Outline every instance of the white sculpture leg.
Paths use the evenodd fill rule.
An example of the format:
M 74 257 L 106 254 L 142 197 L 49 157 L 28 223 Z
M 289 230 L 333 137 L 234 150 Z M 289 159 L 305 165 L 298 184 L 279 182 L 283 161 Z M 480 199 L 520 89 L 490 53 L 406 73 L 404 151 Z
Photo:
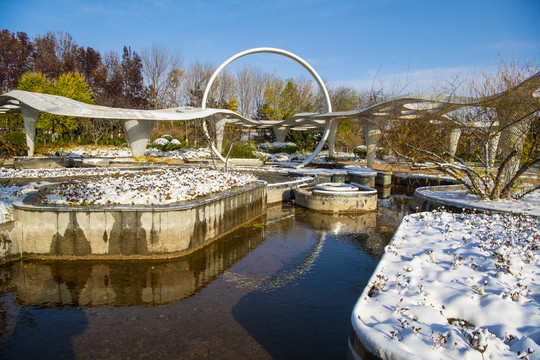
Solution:
M 454 128 L 449 131 L 448 145 L 448 152 L 453 156 L 455 156 L 457 148 L 461 133 L 461 129 L 459 128 Z M 452 157 L 449 162 L 454 163 L 454 159 Z
M 20 105 L 23 118 L 24 127 L 26 135 L 26 141 L 28 148 L 28 156 L 34 156 L 35 144 L 36 132 L 37 120 L 39 113 L 37 109 L 30 107 L 25 104 L 21 102 Z
M 494 164 L 496 157 L 499 141 L 501 134 L 502 133 L 498 132 L 494 134 L 493 134 L 491 138 L 488 141 L 488 150 L 489 154 L 488 155 L 489 167 L 492 168 Z
M 214 116 L 215 129 L 216 133 L 216 147 L 220 154 L 222 150 L 222 148 L 224 135 L 226 122 L 226 118 L 223 116 L 218 115 Z
M 276 138 L 276 142 L 285 142 L 285 139 L 289 129 L 287 128 L 281 127 L 277 127 L 277 126 L 273 128 L 274 133 Z
M 364 142 L 366 146 L 367 152 L 367 167 L 373 168 L 375 157 L 376 148 L 378 141 L 381 132 L 375 124 L 371 123 L 367 123 L 363 125 Z
M 521 151 L 523 147 L 523 142 L 525 135 L 522 125 L 518 123 L 510 126 L 503 130 L 501 136 L 501 142 L 503 158 L 507 156 L 514 150 Z M 507 164 L 507 169 L 505 172 L 505 176 L 509 178 L 513 176 L 518 169 L 520 165 L 520 160 L 518 156 L 514 156 Z
M 338 120 L 333 120 L 330 129 L 328 139 L 329 157 L 334 157 L 335 145 L 335 139 L 339 122 Z
M 124 120 L 124 126 L 126 130 L 129 144 L 132 151 L 132 156 L 134 157 L 143 156 L 145 152 L 150 136 L 155 124 L 155 120 Z
M 323 133 L 323 137 L 314 151 L 303 163 L 296 167 L 298 168 L 302 168 L 311 162 L 317 156 L 324 146 L 329 135 L 330 129 L 332 125 L 335 120 L 327 120 L 327 121 L 324 132 Z

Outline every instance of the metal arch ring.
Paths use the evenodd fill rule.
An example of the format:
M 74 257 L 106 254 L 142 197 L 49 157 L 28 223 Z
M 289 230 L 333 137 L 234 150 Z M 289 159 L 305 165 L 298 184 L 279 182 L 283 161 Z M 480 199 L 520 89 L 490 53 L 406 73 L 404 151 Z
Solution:
M 332 110 L 330 97 L 327 89 L 322 79 L 314 69 L 302 58 L 290 52 L 281 49 L 266 47 L 261 47 L 259 48 L 253 48 L 238 53 L 228 59 L 218 67 L 209 80 L 204 93 L 201 106 L 203 110 L 206 109 L 206 105 L 210 90 L 213 83 L 221 71 L 230 63 L 244 56 L 259 53 L 271 53 L 285 56 L 295 61 L 301 65 L 313 76 L 324 95 L 327 107 L 327 112 L 331 114 Z M 327 121 L 322 139 L 313 154 L 303 163 L 298 167 L 302 167 L 313 159 L 322 148 L 329 134 L 331 121 Z M 210 143 L 212 152 L 222 161 L 225 163 L 226 161 L 216 148 L 210 137 L 206 123 L 206 121 L 203 121 L 203 130 Z
M 258 48 L 253 48 L 238 53 L 228 59 L 218 67 L 209 80 L 204 93 L 202 101 L 202 109 L 206 109 L 206 105 L 211 86 L 219 74 L 227 65 L 236 60 L 247 55 L 258 53 L 271 53 L 285 56 L 295 61 L 301 65 L 314 77 L 325 97 L 327 108 L 327 112 L 332 112 L 330 96 L 326 87 L 322 79 L 314 69 L 302 58 L 288 51 L 280 49 L 267 47 L 262 47 Z

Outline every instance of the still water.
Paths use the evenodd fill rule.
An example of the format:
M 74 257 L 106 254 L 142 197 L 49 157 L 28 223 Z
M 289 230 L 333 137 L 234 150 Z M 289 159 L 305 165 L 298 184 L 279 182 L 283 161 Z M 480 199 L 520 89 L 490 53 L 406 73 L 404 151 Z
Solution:
M 337 215 L 316 213 L 286 204 L 269 207 L 267 215 L 251 222 L 190 256 L 168 261 L 114 261 L 18 262 L 0 267 L 0 359 L 207 359 L 345 359 L 351 311 L 402 217 L 408 210 L 409 197 L 395 196 L 387 200 L 379 200 L 379 212 L 360 215 Z

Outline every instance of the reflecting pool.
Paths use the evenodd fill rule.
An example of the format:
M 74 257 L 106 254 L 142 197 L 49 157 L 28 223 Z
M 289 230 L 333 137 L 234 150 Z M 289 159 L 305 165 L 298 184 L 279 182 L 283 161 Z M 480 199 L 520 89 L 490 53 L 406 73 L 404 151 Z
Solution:
M 0 267 L 0 359 L 56 359 L 60 358 L 103 359 L 149 358 L 168 359 L 302 359 L 327 359 L 346 358 L 350 312 L 402 218 L 408 211 L 409 196 L 393 196 L 386 200 L 379 200 L 379 213 L 355 215 L 322 214 L 285 204 L 269 207 L 267 215 L 249 223 L 193 254 L 179 259 L 154 261 L 108 261 L 16 262 Z

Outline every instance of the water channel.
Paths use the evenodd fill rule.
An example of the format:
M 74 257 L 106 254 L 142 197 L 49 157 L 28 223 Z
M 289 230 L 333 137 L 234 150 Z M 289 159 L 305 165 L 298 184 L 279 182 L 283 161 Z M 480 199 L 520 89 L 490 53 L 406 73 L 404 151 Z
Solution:
M 125 359 L 129 358 L 174 359 L 344 359 L 346 355 L 351 310 L 404 215 L 408 212 L 409 196 L 395 195 L 386 200 L 379 200 L 379 212 L 359 215 L 338 215 L 317 213 L 287 204 L 270 206 L 266 215 L 253 221 L 189 256 L 167 261 L 112 261 L 16 262 L 0 267 L 0 359 Z

